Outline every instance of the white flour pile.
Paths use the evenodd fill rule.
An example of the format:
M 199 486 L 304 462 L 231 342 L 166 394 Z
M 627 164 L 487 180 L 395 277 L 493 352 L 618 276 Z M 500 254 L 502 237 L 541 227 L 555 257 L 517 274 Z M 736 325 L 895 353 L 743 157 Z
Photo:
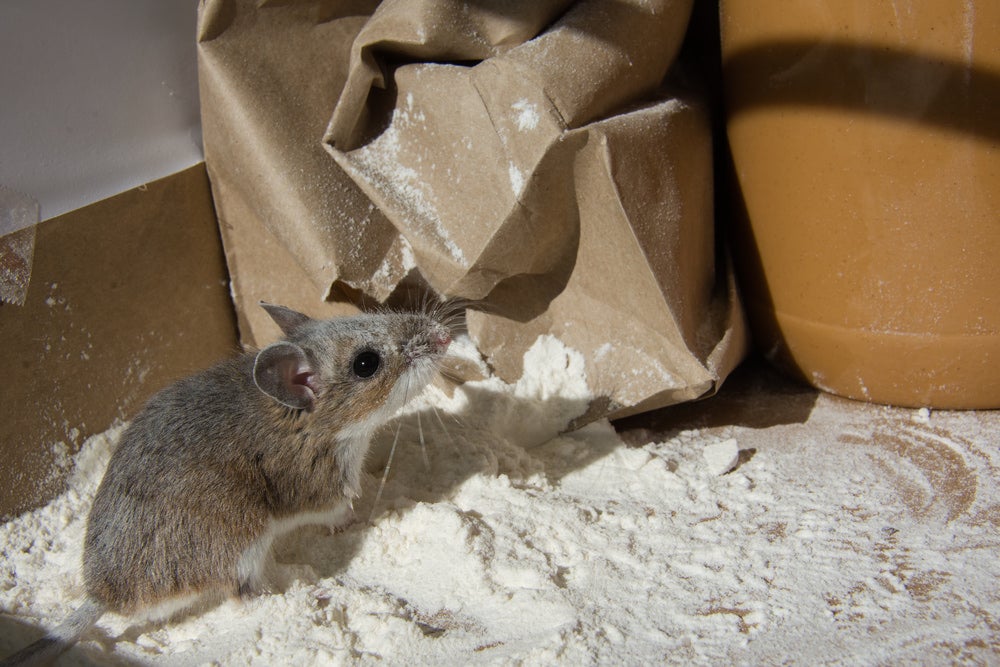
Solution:
M 272 573 L 276 592 L 245 602 L 233 600 L 164 624 L 134 625 L 122 617 L 105 616 L 64 663 L 197 665 L 445 664 L 862 663 L 985 664 L 999 660 L 1000 505 L 997 418 L 881 409 L 819 397 L 797 423 L 676 427 L 645 446 L 626 446 L 606 421 L 560 437 L 559 432 L 587 403 L 581 359 L 552 338 L 542 338 L 526 356 L 527 376 L 514 386 L 493 379 L 465 384 L 450 397 L 432 388 L 404 419 L 403 433 L 372 525 L 367 522 L 378 481 L 370 478 L 355 522 L 336 534 L 322 527 L 304 528 L 280 544 Z M 47 506 L 0 528 L 0 626 L 2 651 L 20 647 L 28 638 L 14 635 L 13 616 L 28 624 L 50 626 L 73 610 L 81 594 L 79 563 L 86 511 L 119 429 L 89 440 L 77 458 L 70 490 Z M 787 396 L 764 395 L 741 410 L 783 409 Z M 427 440 L 426 468 L 417 430 L 417 414 Z M 383 435 L 374 458 L 383 457 L 392 432 Z

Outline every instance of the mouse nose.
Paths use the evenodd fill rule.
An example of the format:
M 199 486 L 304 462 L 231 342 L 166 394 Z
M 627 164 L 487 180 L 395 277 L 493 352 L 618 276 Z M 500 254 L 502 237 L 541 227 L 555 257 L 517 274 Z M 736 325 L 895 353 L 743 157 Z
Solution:
M 450 332 L 446 329 L 442 327 L 434 329 L 436 330 L 431 333 L 431 342 L 435 347 L 437 352 L 442 353 L 447 349 L 452 339 Z

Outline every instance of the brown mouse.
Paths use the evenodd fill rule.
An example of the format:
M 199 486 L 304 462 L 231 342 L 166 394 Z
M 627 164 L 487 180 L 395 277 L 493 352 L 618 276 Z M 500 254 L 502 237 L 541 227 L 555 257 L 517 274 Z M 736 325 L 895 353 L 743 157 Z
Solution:
M 376 313 L 319 321 L 282 306 L 261 303 L 286 336 L 257 352 L 248 352 L 178 382 L 155 395 L 125 430 L 110 460 L 89 514 L 83 554 L 83 571 L 87 600 L 62 625 L 34 644 L 1 662 L 0 666 L 49 662 L 68 648 L 107 611 L 160 617 L 208 594 L 246 596 L 260 589 L 263 568 L 275 536 L 302 524 L 332 522 L 349 512 L 352 499 L 360 493 L 362 467 L 372 434 L 430 381 L 452 338 L 448 329 L 435 314 L 411 312 Z

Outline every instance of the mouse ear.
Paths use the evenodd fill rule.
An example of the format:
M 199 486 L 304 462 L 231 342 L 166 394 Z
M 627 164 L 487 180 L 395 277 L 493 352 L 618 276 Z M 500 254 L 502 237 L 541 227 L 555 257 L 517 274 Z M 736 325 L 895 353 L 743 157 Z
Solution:
M 301 326 L 312 319 L 306 315 L 286 307 L 261 301 L 258 303 L 269 314 L 272 319 L 281 329 L 286 336 L 290 335 Z
M 264 393 L 285 406 L 312 411 L 315 399 L 312 379 L 314 372 L 303 350 L 298 346 L 288 342 L 278 342 L 264 348 L 258 353 L 254 363 L 253 376 L 256 386 Z

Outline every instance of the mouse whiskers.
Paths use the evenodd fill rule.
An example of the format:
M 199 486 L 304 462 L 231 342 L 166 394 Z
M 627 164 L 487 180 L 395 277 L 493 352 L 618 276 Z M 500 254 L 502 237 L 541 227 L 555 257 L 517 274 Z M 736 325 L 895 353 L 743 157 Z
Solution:
M 443 377 L 451 380 L 459 384 L 465 383 L 466 378 L 461 375 L 454 370 L 447 366 L 439 363 L 436 372 Z
M 369 518 L 369 523 L 373 523 L 376 515 L 381 497 L 389 475 L 401 428 L 403 422 L 398 422 L 396 428 L 393 440 L 391 445 L 388 459 L 381 478 L 380 483 L 375 496 Z
M 426 298 L 420 309 L 424 315 L 440 323 L 455 334 L 466 330 L 466 311 L 470 309 L 480 309 L 481 303 L 470 299 L 454 297 L 450 298 L 442 298 L 432 295 Z
M 434 415 L 442 433 L 447 437 L 450 445 L 454 448 L 455 444 L 454 438 L 441 416 L 440 412 L 436 406 L 430 404 L 431 412 Z M 453 420 L 457 423 L 460 423 L 455 415 L 451 415 Z
M 419 441 L 421 450 L 421 454 L 425 472 L 430 472 L 430 465 L 425 440 L 420 411 L 416 413 L 417 420 Z
M 397 421 L 396 428 L 386 465 L 382 475 L 378 489 L 374 500 L 368 522 L 373 523 L 378 507 L 381 498 L 390 472 L 403 423 L 402 419 Z M 410 399 L 412 391 L 412 378 L 406 375 L 406 383 L 404 387 L 404 392 L 403 405 L 407 404 Z M 423 435 L 422 428 L 420 428 L 420 438 L 421 444 L 423 447 Z M 419 411 L 418 413 L 418 427 L 419 425 Z

